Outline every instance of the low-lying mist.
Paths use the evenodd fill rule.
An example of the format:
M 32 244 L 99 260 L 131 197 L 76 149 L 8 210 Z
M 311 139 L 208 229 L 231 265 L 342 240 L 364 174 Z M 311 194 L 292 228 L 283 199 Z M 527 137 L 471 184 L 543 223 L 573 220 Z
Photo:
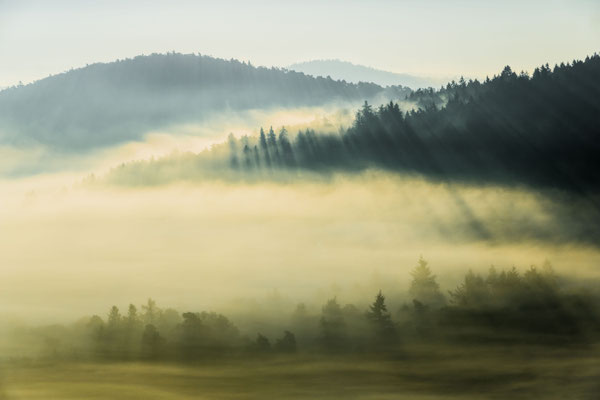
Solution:
M 540 196 L 523 190 L 436 184 L 419 179 L 373 171 L 353 176 L 338 175 L 327 181 L 300 180 L 295 183 L 236 183 L 211 182 L 144 188 L 117 188 L 99 185 L 47 185 L 34 192 L 29 189 L 34 183 L 14 182 L 3 190 L 1 213 L 3 250 L 0 254 L 0 313 L 28 320 L 58 321 L 85 314 L 105 312 L 106 304 L 127 304 L 154 296 L 160 303 L 180 309 L 192 308 L 221 310 L 251 299 L 259 301 L 277 291 L 292 304 L 336 295 L 353 300 L 370 299 L 374 291 L 381 289 L 402 290 L 419 255 L 426 256 L 444 286 L 454 287 L 466 269 L 485 270 L 491 265 L 526 267 L 550 259 L 558 271 L 574 276 L 597 277 L 598 249 L 588 244 L 561 239 L 573 227 Z
M 507 398 L 519 386 L 529 393 L 594 393 L 599 316 L 600 217 L 596 179 L 584 158 L 572 168 L 555 161 L 525 139 L 477 128 L 469 136 L 460 132 L 460 109 L 481 118 L 475 101 L 455 96 L 440 110 L 437 103 L 410 113 L 411 103 L 390 103 L 375 110 L 367 103 L 354 115 L 355 105 L 332 104 L 326 107 L 254 109 L 235 113 L 219 112 L 204 122 L 172 125 L 148 131 L 139 140 L 77 153 L 50 147 L 0 147 L 0 329 L 0 398 L 80 398 L 110 390 L 121 396 L 188 398 L 190 394 L 238 392 L 254 386 L 258 398 L 275 397 L 275 391 L 327 398 L 331 379 L 339 384 L 332 391 L 353 386 L 396 399 L 399 392 L 477 394 L 491 389 L 490 398 Z M 548 385 L 570 367 L 572 384 L 556 390 Z M 489 85 L 508 85 L 518 79 L 506 70 Z M 449 86 L 448 91 L 479 90 L 477 82 Z M 593 148 L 574 146 L 570 154 L 593 156 Z M 421 100 L 444 94 L 430 92 L 417 93 Z M 556 129 L 557 144 L 566 138 L 563 131 Z M 523 157 L 515 165 L 514 148 Z M 521 85 L 529 86 L 529 79 L 520 75 Z
M 213 113 L 202 121 L 174 124 L 161 128 L 147 129 L 141 139 L 101 148 L 76 152 L 66 151 L 43 144 L 30 145 L 0 144 L 0 176 L 13 181 L 37 175 L 76 173 L 75 180 L 81 174 L 91 173 L 102 174 L 119 164 L 139 160 L 147 160 L 184 152 L 199 152 L 213 145 L 224 141 L 229 133 L 233 133 L 237 136 L 257 134 L 256 127 L 262 125 L 287 126 L 296 130 L 307 129 L 315 129 L 327 133 L 335 133 L 342 127 L 351 125 L 358 102 L 334 102 L 320 107 L 273 107 L 234 112 L 225 110 Z

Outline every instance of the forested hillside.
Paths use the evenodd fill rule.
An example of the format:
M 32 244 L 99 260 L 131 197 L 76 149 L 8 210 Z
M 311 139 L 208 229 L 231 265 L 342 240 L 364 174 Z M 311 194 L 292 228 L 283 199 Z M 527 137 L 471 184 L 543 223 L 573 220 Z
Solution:
M 84 149 L 138 139 L 149 129 L 157 129 L 170 124 L 202 120 L 208 116 L 226 110 L 237 111 L 274 107 L 313 106 L 345 101 L 356 102 L 379 97 L 390 99 L 403 99 L 411 90 L 401 87 L 385 88 L 369 83 L 352 84 L 320 77 L 316 78 L 301 73 L 273 68 L 255 67 L 248 63 L 190 54 L 169 53 L 137 57 L 110 63 L 98 63 L 50 77 L 25 86 L 11 87 L 0 92 L 0 140 L 5 144 L 39 144 L 65 150 Z
M 322 134 L 310 130 L 292 134 L 281 128 L 277 134 L 272 128 L 254 137 L 230 138 L 228 143 L 195 156 L 191 154 L 126 165 L 114 170 L 109 178 L 120 183 L 157 183 L 181 179 L 204 179 L 218 176 L 257 179 L 271 177 L 273 171 L 312 171 L 318 173 L 341 171 L 360 171 L 371 168 L 419 174 L 436 180 L 491 184 L 524 185 L 536 188 L 556 188 L 570 193 L 589 195 L 600 190 L 600 179 L 597 173 L 600 167 L 600 56 L 594 56 L 550 69 L 547 65 L 535 70 L 532 76 L 514 73 L 508 66 L 498 75 L 485 81 L 453 82 L 439 91 L 418 91 L 409 95 L 409 99 L 421 105 L 419 109 L 408 112 L 393 102 L 374 108 L 366 102 L 357 113 L 353 126 L 339 134 Z

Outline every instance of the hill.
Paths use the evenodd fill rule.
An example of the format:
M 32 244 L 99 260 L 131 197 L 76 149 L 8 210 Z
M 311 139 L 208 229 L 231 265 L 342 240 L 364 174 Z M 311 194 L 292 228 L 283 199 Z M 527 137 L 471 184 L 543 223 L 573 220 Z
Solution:
M 99 63 L 46 78 L 28 85 L 10 88 L 0 92 L 0 140 L 1 144 L 42 145 L 67 151 L 86 149 L 139 139 L 148 129 L 156 129 L 170 124 L 201 120 L 210 114 L 227 110 L 235 111 L 274 107 L 314 106 L 339 101 L 361 101 L 381 96 L 385 98 L 404 98 L 410 91 L 402 87 L 386 88 L 368 83 L 352 84 L 325 78 L 308 76 L 302 73 L 272 68 L 257 67 L 235 60 L 224 60 L 205 56 L 170 53 L 144 56 L 108 63 Z
M 584 60 L 549 68 L 548 64 L 535 70 L 532 76 L 515 74 L 508 66 L 491 80 L 451 83 L 439 91 L 428 90 L 414 92 L 409 98 L 422 106 L 419 110 L 406 112 L 393 102 L 375 109 L 366 103 L 358 113 L 353 126 L 337 135 L 326 135 L 311 131 L 290 135 L 284 130 L 241 140 L 231 137 L 229 142 L 208 152 L 180 160 L 166 159 L 131 165 L 115 172 L 113 178 L 126 181 L 134 175 L 138 182 L 153 181 L 143 178 L 167 176 L 171 179 L 200 179 L 212 176 L 269 177 L 268 170 L 299 170 L 327 173 L 338 171 L 359 171 L 371 168 L 419 174 L 434 180 L 465 182 L 475 184 L 525 185 L 535 188 L 555 189 L 585 196 L 597 196 L 600 191 L 600 118 L 600 56 L 595 55 Z M 182 173 L 176 177 L 156 171 L 173 171 L 174 162 Z

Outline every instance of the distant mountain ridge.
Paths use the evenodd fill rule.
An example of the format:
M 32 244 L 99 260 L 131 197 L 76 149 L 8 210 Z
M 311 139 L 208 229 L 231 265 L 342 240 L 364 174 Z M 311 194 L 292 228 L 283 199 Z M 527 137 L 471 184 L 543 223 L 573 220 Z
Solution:
M 236 60 L 227 60 L 192 54 L 167 53 L 144 56 L 107 63 L 98 63 L 46 78 L 28 85 L 9 88 L 0 92 L 0 144 L 41 145 L 67 151 L 82 150 L 111 145 L 141 138 L 146 131 L 171 124 L 198 121 L 209 115 L 225 110 L 240 111 L 259 108 L 280 107 L 317 106 L 339 101 L 389 100 L 403 98 L 411 91 L 400 87 L 386 88 L 370 83 L 353 84 L 275 68 L 256 67 Z
M 390 86 L 399 85 L 415 89 L 436 86 L 436 82 L 434 80 L 402 73 L 397 73 L 381 70 L 366 66 L 354 64 L 349 62 L 335 59 L 329 59 L 327 60 L 315 60 L 297 63 L 288 66 L 288 69 L 300 72 L 314 76 L 320 76 L 325 77 L 330 76 L 334 79 L 343 80 L 353 83 L 364 82 L 371 82 L 383 86 Z

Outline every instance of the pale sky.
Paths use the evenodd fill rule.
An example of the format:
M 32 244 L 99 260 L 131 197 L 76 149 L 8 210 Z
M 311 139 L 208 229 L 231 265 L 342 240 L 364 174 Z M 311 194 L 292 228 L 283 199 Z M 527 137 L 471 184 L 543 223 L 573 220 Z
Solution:
M 600 50 L 600 0 L 495 1 L 393 1 L 389 0 L 299 1 L 267 0 L 245 1 L 222 0 L 218 1 L 84 0 L 35 1 L 31 0 L 0 0 L 0 87 L 29 82 L 90 63 L 103 62 L 157 52 L 199 53 L 230 59 L 250 60 L 254 65 L 284 66 L 301 61 L 336 58 L 381 69 L 432 77 L 464 76 L 481 78 L 498 72 L 508 63 L 516 70 L 530 70 L 543 63 L 555 63 L 584 57 Z

